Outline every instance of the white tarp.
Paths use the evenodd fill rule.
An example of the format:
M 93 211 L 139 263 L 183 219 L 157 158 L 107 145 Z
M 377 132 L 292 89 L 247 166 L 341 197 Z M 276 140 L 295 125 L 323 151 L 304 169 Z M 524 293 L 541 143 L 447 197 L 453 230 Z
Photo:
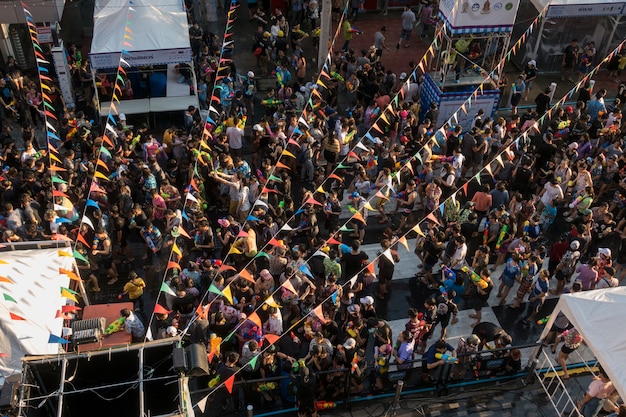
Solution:
M 531 0 L 533 4 L 538 11 L 542 10 L 549 4 L 548 10 L 546 14 L 546 18 L 563 18 L 572 17 L 595 16 L 618 16 L 626 13 L 626 1 L 622 0 Z
M 626 333 L 624 329 L 626 313 L 626 286 L 606 289 L 595 290 L 561 296 L 540 339 L 545 338 L 559 312 L 563 312 L 575 328 L 583 335 L 585 342 L 589 347 L 607 373 L 622 398 L 626 398 Z
M 74 258 L 71 255 L 71 248 L 51 248 L 0 252 L 0 380 L 21 371 L 21 359 L 23 355 L 40 354 L 54 354 L 59 352 L 59 343 L 49 343 L 51 336 L 55 339 L 62 335 L 63 320 L 58 313 L 66 303 L 67 299 L 61 296 L 61 288 L 69 288 L 70 278 L 60 272 L 59 268 L 71 271 Z M 67 255 L 63 257 L 60 252 Z
M 132 66 L 137 66 L 163 64 L 172 64 L 191 61 L 191 50 L 189 37 L 187 17 L 181 0 L 160 0 L 153 2 L 145 0 L 96 0 L 94 15 L 94 29 L 90 55 L 91 65 L 94 69 L 111 68 L 118 68 L 121 50 L 129 53 L 123 57 Z

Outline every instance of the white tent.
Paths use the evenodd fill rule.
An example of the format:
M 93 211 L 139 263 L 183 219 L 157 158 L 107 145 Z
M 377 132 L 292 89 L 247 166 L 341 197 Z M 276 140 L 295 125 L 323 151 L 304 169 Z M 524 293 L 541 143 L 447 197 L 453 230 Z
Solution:
M 548 3 L 549 6 L 545 17 L 550 18 L 582 17 L 595 16 L 619 16 L 623 14 L 625 9 L 626 4 L 626 0 L 535 0 L 530 0 L 539 11 L 543 10 Z
M 583 336 L 586 343 L 607 373 L 622 398 L 626 398 L 626 334 L 623 327 L 626 314 L 626 287 L 619 287 L 572 294 L 568 294 L 561 296 L 545 328 L 540 340 L 545 338 L 559 312 L 563 312 L 572 324 Z
M 146 0 L 96 0 L 94 15 L 94 29 L 90 55 L 92 67 L 96 69 L 111 68 L 117 68 L 121 51 L 129 52 L 124 58 L 131 66 L 165 64 L 173 64 L 191 61 L 191 49 L 188 31 L 188 24 L 182 1 L 178 0 L 160 0 L 153 2 Z

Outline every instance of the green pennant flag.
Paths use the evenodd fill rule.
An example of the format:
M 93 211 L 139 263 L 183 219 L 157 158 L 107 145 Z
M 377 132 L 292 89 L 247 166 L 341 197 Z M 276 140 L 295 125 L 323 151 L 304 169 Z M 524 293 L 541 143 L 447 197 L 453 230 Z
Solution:
M 211 283 L 209 288 L 208 289 L 209 292 L 219 295 L 223 295 L 222 291 L 218 288 L 212 283 Z
M 352 232 L 354 229 L 349 228 L 345 225 L 340 228 L 340 231 L 345 232 Z
M 102 153 L 106 155 L 110 158 L 111 156 L 110 152 L 103 146 L 101 146 L 100 151 Z
M 50 104 L 45 101 L 44 102 L 44 107 L 46 107 L 53 111 L 55 111 L 54 107 Z
M 255 355 L 248 363 L 248 364 L 253 370 L 256 368 L 257 358 L 258 360 L 258 355 Z
M 81 253 L 76 250 L 74 250 L 73 253 L 74 258 L 80 260 L 85 261 L 83 262 L 89 263 L 89 262 Z
M 51 177 L 51 181 L 54 183 L 58 183 L 67 184 L 67 181 L 64 180 L 55 175 L 54 175 L 52 176 Z
M 161 286 L 160 291 L 173 296 L 177 296 L 176 295 L 166 282 L 163 282 Z
M 254 258 L 264 257 L 269 259 L 270 258 L 269 254 L 268 254 L 263 251 L 259 251 L 255 256 Z
M 122 85 L 124 84 L 124 80 L 122 76 L 118 73 L 116 79 L 120 81 L 122 84 Z
M 480 184 L 481 184 L 480 173 L 477 173 L 475 177 L 477 182 Z
M 418 161 L 419 159 L 420 164 L 423 164 L 423 161 L 421 156 L 419 152 L 417 152 L 414 156 Z
M 72 294 L 76 295 L 80 294 L 79 293 L 75 291 L 65 287 L 61 287 L 61 291 L 65 291 L 64 290 Z
M 9 301 L 16 303 L 18 302 L 15 299 L 9 295 L 5 293 L 2 295 L 4 296 L 4 300 Z
M 268 181 L 271 181 L 282 182 L 282 179 L 273 175 L 270 175 L 268 179 Z
M 346 166 L 341 163 L 339 163 L 339 166 L 338 164 L 337 169 L 347 169 L 351 167 Z
M 279 203 L 279 207 L 282 208 L 284 208 L 285 203 L 284 201 L 280 201 Z

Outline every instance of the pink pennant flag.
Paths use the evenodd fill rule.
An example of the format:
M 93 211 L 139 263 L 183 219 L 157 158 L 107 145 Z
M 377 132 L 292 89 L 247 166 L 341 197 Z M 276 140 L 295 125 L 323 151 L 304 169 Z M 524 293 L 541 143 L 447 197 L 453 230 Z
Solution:
M 283 284 L 282 286 L 292 293 L 295 294 L 297 294 L 297 292 L 289 280 L 288 278 Z
M 431 212 L 425 217 L 429 220 L 430 220 L 436 224 L 440 226 L 441 226 L 440 222 L 439 221 L 433 213 Z
M 307 204 L 319 205 L 322 206 L 322 203 L 319 202 L 312 197 L 310 197 L 304 202 Z
M 320 304 L 312 311 L 321 322 L 326 323 L 327 321 L 327 320 L 324 316 L 322 306 L 322 304 Z

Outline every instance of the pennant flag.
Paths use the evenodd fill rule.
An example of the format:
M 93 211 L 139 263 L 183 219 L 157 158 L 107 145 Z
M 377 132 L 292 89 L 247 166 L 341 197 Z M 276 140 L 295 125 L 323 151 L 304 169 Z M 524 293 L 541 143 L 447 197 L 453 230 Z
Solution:
M 297 292 L 289 280 L 288 278 L 283 284 L 282 286 L 292 293 L 297 295 Z
M 493 177 L 492 168 L 491 170 L 490 164 L 486 164 L 488 165 L 484 165 L 486 166 L 484 167 L 485 171 L 489 173 L 489 175 Z
M 218 288 L 212 283 L 211 283 L 208 290 L 210 292 L 219 295 L 223 295 L 222 291 Z
M 247 319 L 258 325 L 260 327 L 262 327 L 262 322 L 260 318 L 256 312 L 254 312 L 249 315 L 248 315 Z
M 87 216 L 83 216 L 82 221 L 82 223 L 86 224 L 93 230 L 95 230 L 94 226 L 91 220 Z
M 263 251 L 259 251 L 254 257 L 255 258 L 264 257 L 269 259 L 270 257 L 270 255 Z
M 62 305 L 61 311 L 64 313 L 73 313 L 83 309 L 79 307 L 74 305 L 64 305 L 63 307 Z
M 246 219 L 246 221 L 259 221 L 261 220 L 257 217 L 252 215 L 249 215 Z
M 270 345 L 275 344 L 280 338 L 280 337 L 274 334 L 265 334 L 263 337 L 268 341 Z
M 336 290 L 331 296 L 331 301 L 335 304 L 336 304 L 338 296 L 338 292 Z
M 363 223 L 366 224 L 366 222 L 361 213 L 357 212 L 358 213 L 354 213 L 352 217 L 357 220 L 358 220 Z
M 355 230 L 351 228 L 346 227 L 348 226 L 343 225 L 340 229 L 341 232 L 351 232 Z
M 95 171 L 94 176 L 94 177 L 102 179 L 107 181 L 111 181 L 110 180 L 107 176 L 102 173 L 98 171 Z
M 402 237 L 398 238 L 398 242 L 404 246 L 405 247 L 407 251 L 409 251 L 409 247 L 408 242 L 405 236 L 400 236 Z
M 226 286 L 222 291 L 223 295 L 229 302 L 229 303 L 233 304 L 233 299 L 232 294 L 230 288 L 230 286 Z
M 425 237 L 425 235 L 422 231 L 419 224 L 418 224 L 411 229 L 416 232 L 419 235 L 423 237 Z
M 25 321 L 26 319 L 16 314 L 10 312 L 10 318 L 13 320 L 21 321 Z
M 286 165 L 282 163 L 279 161 L 277 162 L 276 163 L 276 168 L 280 168 L 290 170 L 290 168 Z
M 481 182 L 480 173 L 477 173 L 474 177 L 479 184 L 481 184 Z
M 4 282 L 13 284 L 14 282 L 14 281 L 7 277 L 0 276 L 0 282 Z
M 228 253 L 229 255 L 232 254 L 243 254 L 243 252 L 234 246 L 233 246 L 229 249 Z
M 331 236 L 327 241 L 326 243 L 330 245 L 338 245 L 343 243 L 337 240 L 333 237 Z
M 248 237 L 249 235 L 248 233 L 243 230 L 239 230 L 241 231 L 237 234 L 237 237 Z
M 432 212 L 425 217 L 430 220 L 436 224 L 440 226 L 441 226 L 440 222 L 438 220 Z
M 278 177 L 271 174 L 268 179 L 268 181 L 271 181 L 282 182 L 282 179 Z
M 439 207 L 440 211 L 442 216 L 444 216 L 445 208 L 444 209 L 444 205 L 442 202 Z
M 196 404 L 201 412 L 202 413 L 204 414 L 206 405 L 209 395 L 207 395 L 203 398 Z
M 178 246 L 177 246 L 176 242 L 174 242 L 172 248 L 172 252 L 176 254 L 180 257 L 182 257 L 182 253 Z
M 326 192 L 323 188 L 321 184 L 316 190 L 316 194 L 317 193 L 325 194 Z M 320 204 L 321 206 L 321 203 Z
M 290 225 L 286 224 L 280 229 L 283 231 L 292 231 L 294 230 Z
M 323 323 L 325 323 L 328 321 L 324 316 L 322 306 L 322 304 L 320 304 L 315 308 L 314 308 L 313 312 L 318 319 Z
M 8 294 L 4 293 L 3 296 L 3 297 L 5 301 L 8 301 L 16 303 L 18 302 L 12 297 Z
M 48 343 L 51 344 L 68 344 L 69 342 L 69 341 L 65 339 L 52 334 L 49 335 Z
M 309 197 L 305 202 L 305 204 L 310 204 L 322 206 L 322 203 L 319 202 L 312 197 Z
M 180 265 L 176 262 L 172 261 L 169 261 L 166 267 L 166 270 L 168 270 L 172 268 L 175 268 L 182 271 L 182 269 Z
M 233 387 L 235 380 L 235 374 L 232 374 L 225 382 L 224 380 L 224 385 L 230 394 L 231 392 L 232 394 Z
M 84 236 L 80 233 L 78 233 L 77 236 L 77 241 L 82 243 L 86 248 L 90 248 L 91 246 L 87 241 Z
M 179 226 L 178 228 L 178 232 L 183 236 L 189 239 L 191 239 L 190 235 L 186 232 L 182 226 Z
M 166 282 L 163 282 L 161 285 L 160 292 L 162 292 L 168 294 L 172 296 L 176 296 L 175 292 L 172 289 Z
M 296 159 L 296 156 L 290 152 L 285 150 L 285 152 L 284 150 L 282 156 L 286 156 Z
M 255 200 L 254 206 L 261 205 L 259 206 L 263 206 L 267 208 L 268 208 L 268 204 L 261 200 L 257 200 L 256 202 Z
M 252 275 L 248 270 L 244 268 L 238 275 L 242 278 L 243 278 L 253 283 L 255 283 L 254 277 Z
M 349 288 L 352 289 L 356 283 L 358 277 L 359 276 L 355 275 L 348 281 L 350 285 Z
M 463 186 L 462 187 L 463 193 L 464 191 L 465 196 L 468 196 L 467 191 L 468 193 L 468 182 L 465 182 Z
M 74 250 L 73 253 L 73 257 L 86 263 L 90 262 L 81 254 L 81 253 L 76 250 Z M 59 254 L 63 253 L 60 251 L 59 250 Z M 66 255 L 59 255 L 62 256 L 68 256 Z
M 370 274 L 375 275 L 375 266 L 374 261 L 371 261 L 366 267 L 367 270 Z
M 300 265 L 299 271 L 306 273 L 304 274 L 306 275 L 312 278 L 313 278 L 313 276 L 309 267 L 305 264 L 304 263 L 301 267 Z
M 285 246 L 282 243 L 275 238 L 273 236 L 268 242 L 269 245 L 276 246 Z
M 503 167 L 504 167 L 504 164 L 502 160 L 501 155 L 497 155 L 495 158 L 496 161 Z
M 61 268 L 59 268 L 59 273 L 62 274 L 67 275 L 71 280 L 80 281 L 81 281 L 81 278 L 76 274 L 72 271 Z
M 158 304 L 155 304 L 154 313 L 157 314 L 164 314 L 168 315 L 168 314 L 172 313 L 172 310 L 169 310 L 160 304 L 156 303 Z
M 225 264 L 223 264 L 219 267 L 218 271 L 220 272 L 229 270 L 236 271 L 236 270 L 233 266 Z
M 248 364 L 253 370 L 256 366 L 257 360 L 259 355 L 258 354 L 253 357 L 252 358 L 248 363 Z
M 68 299 L 78 303 L 78 300 L 75 295 L 70 292 L 72 290 L 69 290 L 65 288 L 61 288 L 61 296 Z
M 342 181 L 343 179 L 337 175 L 335 174 L 331 174 L 327 177 L 330 178 L 336 179 Z

